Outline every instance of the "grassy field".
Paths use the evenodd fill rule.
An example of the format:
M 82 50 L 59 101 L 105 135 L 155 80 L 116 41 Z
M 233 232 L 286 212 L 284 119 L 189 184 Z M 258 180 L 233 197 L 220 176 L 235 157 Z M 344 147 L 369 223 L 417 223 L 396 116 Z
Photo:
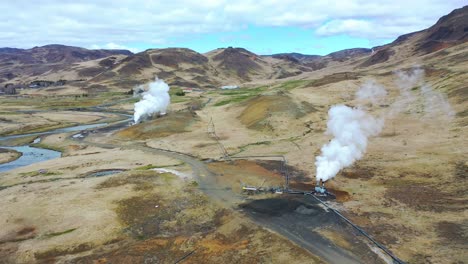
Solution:
M 219 94 L 223 99 L 215 103 L 214 106 L 220 106 L 241 102 L 258 95 L 267 90 L 268 86 L 259 86 L 261 87 L 251 88 L 243 88 L 221 91 L 220 90 Z

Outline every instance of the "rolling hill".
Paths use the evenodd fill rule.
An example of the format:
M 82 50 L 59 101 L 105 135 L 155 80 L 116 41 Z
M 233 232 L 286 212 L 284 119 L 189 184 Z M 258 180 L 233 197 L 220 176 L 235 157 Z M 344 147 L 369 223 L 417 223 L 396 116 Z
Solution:
M 23 88 L 33 81 L 42 80 L 51 81 L 66 80 L 71 86 L 66 89 L 69 93 L 112 90 L 127 90 L 138 84 L 144 83 L 157 77 L 166 80 L 171 86 L 201 88 L 216 88 L 223 85 L 241 85 L 249 83 L 266 83 L 278 80 L 317 78 L 340 72 L 358 72 L 391 68 L 398 64 L 402 65 L 419 63 L 441 55 L 445 61 L 462 61 L 467 59 L 455 54 L 446 54 L 445 49 L 456 46 L 465 47 L 468 39 L 468 7 L 462 7 L 439 19 L 437 23 L 428 29 L 401 36 L 391 43 L 371 49 L 357 48 L 334 52 L 324 56 L 287 53 L 260 56 L 243 48 L 220 48 L 204 54 L 185 48 L 151 49 L 135 54 L 125 50 L 89 50 L 82 48 L 59 45 L 48 45 L 30 49 L 0 48 L 0 86 L 15 84 Z

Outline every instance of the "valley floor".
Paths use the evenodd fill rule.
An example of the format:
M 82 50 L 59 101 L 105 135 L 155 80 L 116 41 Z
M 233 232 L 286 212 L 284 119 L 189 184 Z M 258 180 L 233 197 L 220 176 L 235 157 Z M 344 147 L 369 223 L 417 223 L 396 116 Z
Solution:
M 98 98 L 69 99 L 6 97 L 0 98 L 1 135 L 41 133 L 47 130 L 88 123 L 111 123 L 109 127 L 91 129 L 81 137 L 72 137 L 78 132 L 41 135 L 40 147 L 58 150 L 63 153 L 61 158 L 34 164 L 0 174 L 0 225 L 0 263 L 58 262 L 103 263 L 176 263 L 180 261 L 193 263 L 386 263 L 388 258 L 323 207 L 305 197 L 271 194 L 249 196 L 241 192 L 241 184 L 260 186 L 282 186 L 281 161 L 275 158 L 239 158 L 230 162 L 221 158 L 227 153 L 233 158 L 244 156 L 285 156 L 293 188 L 312 190 L 315 182 L 315 157 L 320 154 L 320 148 L 332 138 L 325 133 L 327 126 L 327 111 L 335 104 L 361 105 L 366 112 L 385 119 L 384 131 L 369 140 L 367 151 L 361 160 L 338 173 L 326 186 L 338 197 L 327 203 L 347 216 L 404 261 L 411 263 L 462 263 L 467 260 L 468 222 L 467 161 L 466 80 L 468 76 L 466 66 L 434 66 L 436 58 L 425 63 L 426 77 L 408 89 L 415 100 L 400 97 L 393 64 L 356 74 L 335 74 L 338 69 L 329 69 L 276 83 L 259 82 L 233 91 L 212 90 L 173 97 L 173 102 L 167 115 L 129 127 L 127 118 L 115 112 L 132 110 L 132 101 L 122 94 L 104 95 Z M 383 102 L 362 104 L 355 97 L 356 91 L 370 79 L 386 88 L 388 96 Z M 29 145 L 37 136 L 4 140 L 0 145 Z M 439 97 L 449 103 L 450 111 L 436 103 Z M 1 162 L 11 159 L 12 153 L 1 151 Z M 427 96 L 425 85 L 431 85 L 436 99 Z M 410 72 L 414 63 L 400 66 Z M 94 107 L 106 103 L 105 110 Z M 82 111 L 70 110 L 77 107 Z

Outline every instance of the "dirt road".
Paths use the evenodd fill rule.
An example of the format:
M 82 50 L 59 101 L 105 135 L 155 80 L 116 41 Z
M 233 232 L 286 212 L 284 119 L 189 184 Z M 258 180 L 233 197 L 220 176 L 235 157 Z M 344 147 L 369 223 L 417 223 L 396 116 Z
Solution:
M 151 148 L 141 143 L 119 145 L 98 143 L 85 139 L 82 143 L 107 148 L 117 148 L 138 150 L 157 155 L 161 155 L 179 160 L 187 164 L 191 167 L 193 175 L 199 184 L 200 189 L 214 201 L 225 207 L 242 212 L 256 223 L 288 239 L 329 263 L 384 263 L 363 242 L 356 238 L 352 232 L 343 221 L 319 205 L 315 200 L 305 196 L 296 196 L 282 195 L 275 199 L 247 200 L 245 196 L 220 184 L 222 176 L 216 174 L 209 170 L 204 162 L 189 155 L 167 150 Z M 321 228 L 335 228 L 341 232 L 343 237 L 353 240 L 353 246 L 350 250 L 339 247 L 323 237 L 316 230 Z M 107 132 L 112 132 L 108 129 L 102 128 Z M 112 129 L 118 129 L 117 125 Z

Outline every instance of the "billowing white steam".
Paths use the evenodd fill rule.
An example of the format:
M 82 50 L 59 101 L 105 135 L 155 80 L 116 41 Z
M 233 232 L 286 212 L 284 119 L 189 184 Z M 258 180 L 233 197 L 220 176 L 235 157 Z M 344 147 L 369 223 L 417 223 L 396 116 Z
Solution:
M 142 93 L 142 99 L 138 102 L 134 104 L 134 122 L 139 123 L 143 118 L 151 116 L 158 113 L 161 114 L 165 114 L 168 106 L 170 102 L 169 87 L 163 80 L 157 79 L 155 81 L 138 87 L 140 89 L 146 90 L 147 85 L 147 91 Z
M 380 118 L 376 118 L 364 111 L 364 105 L 383 103 L 382 99 L 388 94 L 384 87 L 372 81 L 367 82 L 357 91 L 356 96 L 358 108 L 353 108 L 342 105 L 333 106 L 329 111 L 329 117 L 326 133 L 332 135 L 333 139 L 321 148 L 321 155 L 316 157 L 316 177 L 317 181 L 326 181 L 333 177 L 342 169 L 351 165 L 362 157 L 365 152 L 369 137 L 379 134 L 383 127 L 384 121 L 383 116 L 390 117 L 403 112 L 413 114 L 422 113 L 422 117 L 432 119 L 438 117 L 444 120 L 449 120 L 454 116 L 454 112 L 445 95 L 432 89 L 430 85 L 424 82 L 424 70 L 417 67 L 407 72 L 399 71 L 395 72 L 396 77 L 396 85 L 399 91 L 399 95 L 395 101 L 390 105 L 389 111 L 385 112 Z
M 321 155 L 316 158 L 316 176 L 318 182 L 320 180 L 325 181 L 333 177 L 343 168 L 349 166 L 362 157 L 366 149 L 369 136 L 376 136 L 381 130 L 383 126 L 383 119 L 377 119 L 360 109 L 350 107 L 343 105 L 335 105 L 328 111 L 329 119 L 327 125 L 327 134 L 331 134 L 334 138 L 328 143 L 321 148 Z

